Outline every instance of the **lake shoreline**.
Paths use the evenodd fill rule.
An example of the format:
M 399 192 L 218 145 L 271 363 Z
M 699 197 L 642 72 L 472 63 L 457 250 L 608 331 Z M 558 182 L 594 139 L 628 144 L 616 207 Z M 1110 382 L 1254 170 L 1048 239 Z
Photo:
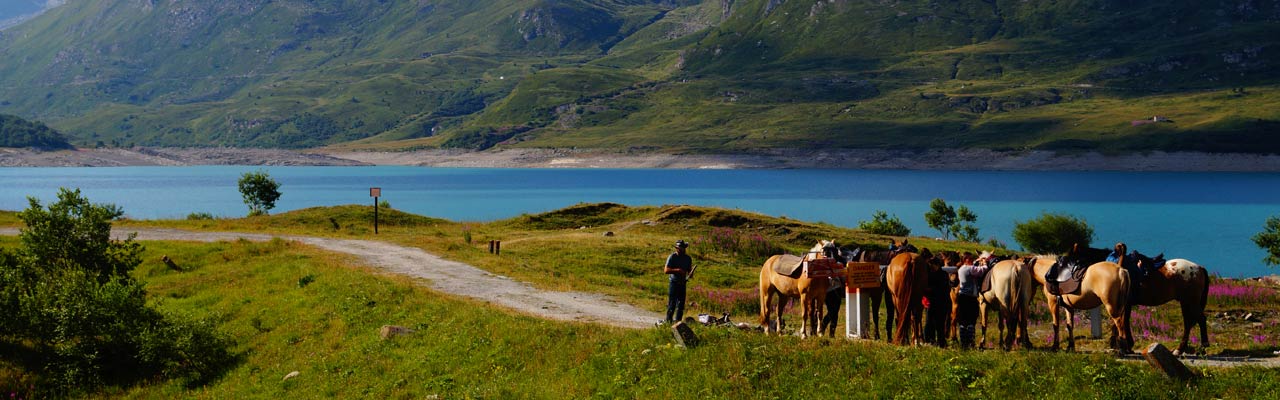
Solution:
M 384 165 L 475 168 L 609 168 L 632 169 L 645 168 L 668 169 L 828 169 L 910 170 L 1081 171 L 1219 172 L 1280 172 L 1280 155 L 1203 153 L 1199 152 L 1156 152 L 1122 155 L 1104 155 L 1096 152 L 1063 154 L 1045 151 L 998 151 L 983 149 L 936 149 L 920 150 L 842 149 L 828 150 L 776 149 L 730 154 L 632 152 L 583 149 L 509 149 L 479 152 L 460 150 L 422 150 L 399 152 L 264 149 L 248 148 L 138 148 L 127 149 L 84 149 L 44 152 L 20 149 L 0 149 L 0 167 L 87 167 L 219 165 L 306 166 L 341 166 Z

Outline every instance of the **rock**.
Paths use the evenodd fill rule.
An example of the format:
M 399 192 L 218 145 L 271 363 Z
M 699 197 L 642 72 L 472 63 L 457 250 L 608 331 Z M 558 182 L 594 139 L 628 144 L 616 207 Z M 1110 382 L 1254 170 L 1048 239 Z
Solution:
M 680 321 L 671 326 L 675 338 L 678 345 L 687 348 L 696 347 L 699 342 L 698 338 L 690 327 L 685 321 Z
M 300 375 L 300 371 L 293 371 L 284 376 L 283 380 L 281 381 L 286 381 L 290 379 L 294 378 Z
M 606 237 L 611 237 L 615 235 L 614 232 L 610 231 L 607 231 L 602 235 Z
M 587 228 L 587 226 L 581 226 L 577 229 L 582 230 L 588 229 Z
M 169 269 L 177 271 L 181 270 L 176 264 L 173 260 L 166 255 L 161 256 L 161 260 Z
M 1248 313 L 1242 318 L 1246 321 L 1255 322 L 1261 322 L 1261 318 L 1256 315 L 1252 313 Z
M 1145 349 L 1144 356 L 1151 366 L 1172 378 L 1185 381 L 1190 379 L 1195 376 L 1193 372 L 1167 349 L 1161 344 L 1157 342 L 1152 344 Z
M 407 335 L 417 331 L 403 326 L 389 325 L 383 325 L 380 329 L 379 333 L 383 340 L 389 339 L 393 337 Z

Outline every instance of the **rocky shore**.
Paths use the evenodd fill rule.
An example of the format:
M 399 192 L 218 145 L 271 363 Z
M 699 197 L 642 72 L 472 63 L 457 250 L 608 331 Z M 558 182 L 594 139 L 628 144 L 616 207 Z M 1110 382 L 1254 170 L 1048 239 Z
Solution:
M 1194 152 L 1156 152 L 1121 155 L 1105 155 L 1097 153 L 1059 154 L 1043 151 L 1002 152 L 984 149 L 932 150 L 839 149 L 831 150 L 777 149 L 737 154 L 673 154 L 574 149 L 512 149 L 478 152 L 458 150 L 422 150 L 402 152 L 384 152 L 226 148 L 133 148 L 129 149 L 87 149 L 47 152 L 17 149 L 0 149 L 0 166 L 169 166 L 192 165 L 322 165 L 343 166 L 366 165 L 394 165 L 440 167 L 503 168 L 669 168 L 692 169 L 777 169 L 800 168 L 946 170 L 1077 171 L 1141 171 L 1280 172 L 1280 155 L 1198 153 Z

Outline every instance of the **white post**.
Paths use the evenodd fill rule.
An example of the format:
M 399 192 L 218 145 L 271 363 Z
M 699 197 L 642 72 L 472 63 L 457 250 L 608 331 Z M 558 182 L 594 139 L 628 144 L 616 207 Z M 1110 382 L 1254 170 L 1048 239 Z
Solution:
M 850 293 L 846 289 L 846 336 L 850 338 L 866 338 L 868 325 L 869 305 L 867 301 L 866 294 L 862 293 L 860 289 L 856 289 L 856 293 Z
M 1096 307 L 1088 311 L 1091 324 L 1091 339 L 1100 339 L 1102 336 L 1102 324 L 1101 307 Z

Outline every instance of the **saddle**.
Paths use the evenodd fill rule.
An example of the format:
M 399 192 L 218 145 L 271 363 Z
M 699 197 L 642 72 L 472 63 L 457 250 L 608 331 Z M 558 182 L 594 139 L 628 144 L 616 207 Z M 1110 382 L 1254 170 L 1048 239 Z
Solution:
M 777 262 L 773 264 L 773 271 L 777 274 L 794 278 L 798 278 L 802 270 L 803 260 L 801 257 L 787 254 L 782 256 Z
M 987 269 L 985 273 L 978 293 L 980 295 L 989 291 L 992 289 L 992 276 L 991 271 L 996 263 L 1004 260 L 1004 257 L 993 256 L 988 258 L 986 263 Z
M 1084 275 L 1088 267 L 1087 265 L 1081 265 L 1078 260 L 1064 260 L 1060 259 L 1049 268 L 1045 276 L 1046 285 L 1051 295 L 1056 295 L 1077 294 Z

